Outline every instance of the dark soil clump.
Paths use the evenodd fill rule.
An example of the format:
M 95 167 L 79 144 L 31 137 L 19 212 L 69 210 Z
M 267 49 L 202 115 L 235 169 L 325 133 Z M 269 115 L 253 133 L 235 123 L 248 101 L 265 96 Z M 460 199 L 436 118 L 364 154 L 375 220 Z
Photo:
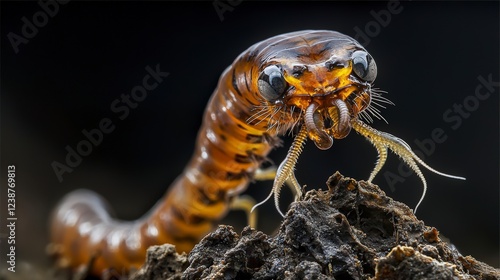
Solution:
M 307 193 L 302 201 L 293 203 L 276 236 L 272 237 L 247 227 L 243 231 L 240 236 L 229 226 L 219 226 L 217 230 L 205 237 L 191 252 L 188 257 L 189 266 L 184 270 L 187 265 L 186 261 L 178 261 L 179 254 L 173 252 L 171 245 L 153 247 L 157 254 L 149 253 L 146 265 L 132 279 L 339 279 L 500 279 L 500 271 L 476 260 L 470 256 L 464 257 L 451 245 L 442 240 L 437 229 L 426 225 L 417 219 L 409 207 L 388 197 L 376 186 L 363 181 L 359 182 L 336 173 L 327 182 L 329 191 L 313 190 Z M 168 250 L 171 257 L 158 258 L 158 250 Z M 177 263 L 181 269 L 172 268 L 172 263 Z

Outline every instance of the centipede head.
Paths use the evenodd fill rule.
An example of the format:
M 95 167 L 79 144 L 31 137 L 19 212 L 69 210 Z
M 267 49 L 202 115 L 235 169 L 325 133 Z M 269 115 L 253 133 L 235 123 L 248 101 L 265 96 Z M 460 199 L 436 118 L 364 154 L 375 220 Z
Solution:
M 377 66 L 370 54 L 355 40 L 339 33 L 332 33 L 325 41 L 325 33 L 321 36 L 313 32 L 288 39 L 295 42 L 293 46 L 268 56 L 261 66 L 257 86 L 264 103 L 268 105 L 273 114 L 269 114 L 271 128 L 275 123 L 278 129 L 283 128 L 287 130 L 299 123 L 306 124 L 309 138 L 321 149 L 327 149 L 331 147 L 334 139 L 340 139 L 346 137 L 351 129 L 351 120 L 359 116 L 371 119 L 369 113 L 378 118 L 382 118 L 376 106 L 384 106 L 380 103 L 393 104 L 388 100 L 381 96 L 379 91 L 373 91 L 372 85 L 377 75 Z
M 457 179 L 465 179 L 462 177 L 446 174 L 433 169 L 417 157 L 406 142 L 388 133 L 378 131 L 364 123 L 361 119 L 371 122 L 372 116 L 384 120 L 378 107 L 393 103 L 381 95 L 381 91 L 374 90 L 372 86 L 377 74 L 377 66 L 370 54 L 355 40 L 338 32 L 326 31 L 300 31 L 274 37 L 259 44 L 251 49 L 252 56 L 259 64 L 258 72 L 251 75 L 259 78 L 254 80 L 253 87 L 258 89 L 257 98 L 261 103 L 260 110 L 249 119 L 258 123 L 266 119 L 268 129 L 273 129 L 278 133 L 290 130 L 296 125 L 302 126 L 285 159 L 278 168 L 272 191 L 266 200 L 274 194 L 276 207 L 280 213 L 278 199 L 281 187 L 286 180 L 292 180 L 292 187 L 300 191 L 300 187 L 292 173 L 306 139 L 312 139 L 319 149 L 329 149 L 333 143 L 333 139 L 340 139 L 346 137 L 352 128 L 372 143 L 378 151 L 379 158 L 368 180 L 370 182 L 381 169 L 385 162 L 388 149 L 400 156 L 421 179 L 424 186 L 424 192 L 417 206 L 422 202 L 427 185 L 424 177 L 417 164 L 418 163 L 436 174 Z

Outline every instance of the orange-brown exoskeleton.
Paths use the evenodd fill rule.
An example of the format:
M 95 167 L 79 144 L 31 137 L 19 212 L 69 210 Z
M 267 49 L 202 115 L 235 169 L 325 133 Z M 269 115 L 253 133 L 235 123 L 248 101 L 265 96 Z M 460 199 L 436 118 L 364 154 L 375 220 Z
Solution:
M 260 172 L 259 168 L 269 153 L 279 142 L 279 136 L 291 131 L 295 131 L 295 139 L 286 157 L 274 172 L 274 183 L 269 198 L 273 195 L 279 213 L 278 198 L 281 187 L 287 182 L 295 192 L 297 199 L 301 194 L 301 188 L 294 175 L 293 171 L 302 148 L 307 139 L 312 140 L 319 149 L 330 149 L 334 139 L 343 139 L 353 129 L 366 138 L 374 145 L 379 155 L 375 168 L 369 177 L 370 182 L 383 166 L 389 149 L 402 158 L 422 180 L 425 194 L 426 183 L 417 163 L 438 174 L 454 178 L 460 178 L 435 171 L 421 161 L 404 141 L 390 134 L 378 131 L 365 124 L 374 118 L 382 119 L 379 108 L 392 103 L 371 87 L 378 73 L 375 61 L 365 49 L 352 38 L 337 32 L 308 30 L 279 35 L 255 44 L 239 56 L 224 72 L 207 106 L 192 158 L 182 173 L 173 183 L 166 194 L 148 213 L 138 220 L 125 222 L 111 218 L 102 199 L 95 193 L 85 190 L 78 190 L 66 196 L 55 211 L 51 224 L 52 243 L 57 253 L 60 264 L 74 268 L 87 264 L 92 259 L 91 273 L 98 275 L 108 269 L 123 272 L 138 267 L 144 262 L 147 248 L 152 245 L 167 243 L 175 244 L 178 251 L 190 251 L 199 240 L 212 229 L 212 225 L 226 214 L 232 202 Z

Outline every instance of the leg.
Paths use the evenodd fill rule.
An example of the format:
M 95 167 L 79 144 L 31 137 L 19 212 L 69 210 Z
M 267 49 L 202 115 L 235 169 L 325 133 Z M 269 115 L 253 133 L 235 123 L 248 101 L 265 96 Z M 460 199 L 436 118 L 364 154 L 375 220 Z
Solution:
M 252 210 L 261 205 L 274 196 L 275 204 L 277 210 L 283 218 L 284 216 L 279 207 L 279 195 L 282 187 L 285 182 L 290 180 L 292 188 L 296 193 L 296 197 L 301 195 L 301 191 L 300 186 L 297 181 L 294 174 L 294 169 L 297 162 L 298 158 L 307 139 L 307 128 L 303 125 L 298 133 L 295 138 L 291 146 L 285 159 L 281 163 L 278 168 L 276 172 L 276 176 L 273 183 L 273 187 L 268 197 L 261 202 L 255 205 Z
M 254 199 L 251 197 L 247 195 L 242 195 L 244 196 L 238 196 L 233 198 L 230 204 L 230 209 L 233 210 L 242 210 L 246 213 L 248 226 L 249 224 L 251 228 L 256 228 L 257 224 L 257 212 L 252 212 L 251 210 L 256 203 Z
M 258 169 L 254 175 L 254 179 L 259 181 L 266 180 L 275 180 L 277 172 L 277 168 L 274 166 L 263 169 Z M 302 190 L 296 178 L 294 173 L 292 172 L 288 178 L 286 179 L 285 183 L 290 189 L 294 195 L 295 199 L 295 201 L 298 201 L 302 195 Z
M 374 145 L 377 150 L 379 155 L 379 159 L 368 181 L 370 182 L 381 169 L 387 157 L 387 149 L 389 149 L 397 155 L 416 173 L 423 183 L 423 193 L 415 208 L 414 213 L 425 197 L 427 186 L 426 180 L 417 164 L 418 163 L 427 169 L 439 175 L 451 178 L 465 180 L 465 178 L 447 174 L 440 172 L 430 167 L 417 156 L 415 154 L 407 143 L 403 141 L 403 140 L 388 133 L 377 131 L 356 118 L 352 123 L 352 127 L 360 134 L 366 138 Z

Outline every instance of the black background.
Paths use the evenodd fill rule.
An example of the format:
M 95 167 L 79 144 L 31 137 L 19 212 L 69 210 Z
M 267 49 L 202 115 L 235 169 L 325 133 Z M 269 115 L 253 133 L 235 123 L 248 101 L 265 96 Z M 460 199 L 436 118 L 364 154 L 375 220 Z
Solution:
M 16 229 L 17 261 L 43 266 L 49 264 L 43 250 L 48 242 L 48 218 L 51 210 L 61 197 L 72 190 L 83 187 L 95 190 L 108 199 L 120 218 L 131 219 L 140 217 L 162 196 L 170 182 L 180 173 L 190 157 L 205 104 L 215 87 L 220 73 L 242 52 L 254 43 L 280 33 L 305 29 L 330 29 L 355 37 L 357 29 L 378 25 L 365 45 L 378 64 L 376 86 L 388 92 L 386 96 L 396 104 L 382 111 L 388 122 L 376 121 L 372 126 L 402 138 L 418 151 L 415 141 L 429 138 L 434 128 L 441 128 L 447 136 L 445 143 L 438 143 L 424 161 L 439 170 L 466 177 L 467 181 L 452 180 L 424 171 L 430 189 L 417 214 L 428 225 L 435 226 L 465 255 L 469 254 L 494 266 L 499 267 L 499 113 L 498 84 L 487 100 L 479 101 L 466 118 L 452 113 L 461 123 L 444 119 L 443 113 L 466 100 L 473 102 L 479 76 L 499 82 L 499 2 L 460 3 L 401 2 L 402 11 L 380 26 L 373 14 L 386 9 L 388 2 L 363 3 L 359 2 L 241 2 L 219 16 L 212 2 L 95 2 L 91 3 L 74 1 L 60 6 L 58 11 L 27 44 L 21 44 L 16 54 L 7 36 L 11 32 L 22 36 L 23 16 L 32 22 L 34 14 L 42 10 L 37 2 L 1 2 L 1 225 L 6 221 L 6 165 L 15 164 L 17 172 L 16 201 L 17 225 Z M 310 141 L 299 160 L 296 173 L 300 183 L 323 188 L 328 176 L 337 170 L 350 177 L 366 180 L 376 160 L 376 152 L 367 141 L 353 133 L 327 151 L 319 151 Z M 67 144 L 74 148 L 84 137 L 81 131 L 97 128 L 102 118 L 110 118 L 117 127 L 71 172 L 64 174 L 62 183 L 58 181 L 51 166 L 55 160 L 64 164 Z M 134 86 L 141 84 L 148 65 L 154 68 L 157 64 L 170 75 L 121 122 L 109 105 L 122 94 L 129 94 Z M 422 193 L 421 182 L 414 174 L 390 189 L 383 172 L 398 174 L 399 159 L 390 153 L 390 159 L 375 181 L 392 197 L 414 207 Z M 260 208 L 260 228 L 269 234 L 277 227 L 281 218 L 270 202 Z M 270 192 L 271 182 L 264 182 L 247 190 L 259 201 Z M 234 224 L 240 231 L 244 224 L 244 215 L 232 212 L 224 222 Z M 283 158 L 290 143 L 290 137 L 284 137 L 286 146 L 273 152 L 272 157 L 278 164 Z M 1 246 L 5 246 L 6 228 L 2 226 Z M 288 204 L 290 196 L 285 195 L 281 201 L 283 210 Z M 1 254 L 3 268 L 6 248 L 2 247 Z

